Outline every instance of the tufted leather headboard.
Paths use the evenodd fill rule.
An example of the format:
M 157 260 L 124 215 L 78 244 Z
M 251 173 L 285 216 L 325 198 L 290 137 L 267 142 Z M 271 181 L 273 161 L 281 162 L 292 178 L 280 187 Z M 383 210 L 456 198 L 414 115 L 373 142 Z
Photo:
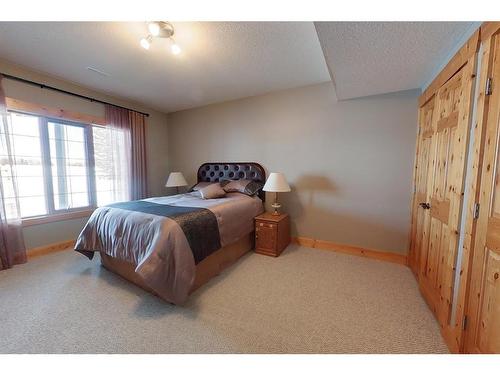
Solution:
M 253 162 L 212 162 L 208 163 L 205 163 L 200 166 L 197 173 L 197 181 L 217 182 L 221 179 L 230 179 L 234 180 L 243 179 L 253 180 L 253 181 L 265 183 L 266 179 L 266 174 L 264 169 L 260 164 Z M 261 200 L 265 202 L 265 191 L 260 190 L 258 194 Z

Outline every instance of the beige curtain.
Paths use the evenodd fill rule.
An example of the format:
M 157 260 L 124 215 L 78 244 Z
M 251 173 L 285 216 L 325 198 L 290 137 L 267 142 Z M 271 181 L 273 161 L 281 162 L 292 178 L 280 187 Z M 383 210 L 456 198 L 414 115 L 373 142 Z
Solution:
M 121 143 L 114 147 L 112 152 L 118 154 L 113 158 L 116 162 L 115 169 L 120 172 L 121 179 L 127 184 L 127 190 L 129 195 L 128 199 L 135 200 L 147 197 L 146 153 L 145 144 L 145 122 L 144 115 L 118 107 L 110 105 L 106 105 L 105 111 L 106 123 L 112 133 L 112 140 Z
M 131 160 L 131 191 L 132 199 L 141 199 L 147 197 L 147 181 L 146 162 L 145 129 L 145 116 L 135 111 L 129 111 L 129 120 L 130 126 L 132 159 Z
M 23 263 L 27 260 L 22 230 L 20 214 L 15 164 L 12 155 L 11 135 L 9 124 L 9 115 L 6 108 L 5 97 L 2 84 L 2 75 L 0 75 L 0 270 L 12 267 L 13 265 Z

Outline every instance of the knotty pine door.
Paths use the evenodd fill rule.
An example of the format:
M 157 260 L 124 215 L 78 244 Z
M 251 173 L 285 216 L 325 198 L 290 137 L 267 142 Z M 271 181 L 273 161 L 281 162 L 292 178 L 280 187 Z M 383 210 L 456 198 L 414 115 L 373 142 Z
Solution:
M 429 171 L 433 128 L 433 120 L 435 107 L 434 104 L 435 98 L 433 97 L 419 109 L 419 131 L 417 144 L 415 173 L 414 177 L 415 183 L 415 191 L 413 201 L 413 209 L 410 248 L 408 263 L 418 280 L 420 269 L 421 254 L 427 251 L 428 239 L 428 229 L 430 213 L 425 204 L 428 200 L 428 189 L 430 170 Z
M 462 205 L 463 201 L 466 160 L 469 136 L 476 61 L 475 56 L 470 59 L 447 81 L 439 88 L 435 94 L 420 110 L 420 139 L 418 144 L 415 183 L 410 261 L 413 270 L 417 273 L 421 292 L 438 320 L 445 339 L 454 352 L 460 349 L 462 334 L 462 317 L 455 315 L 452 321 L 451 314 L 455 284 L 455 269 L 457 258 Z
M 484 154 L 475 156 L 482 166 L 481 173 L 479 201 L 480 209 L 475 231 L 470 274 L 470 288 L 467 309 L 468 322 L 466 332 L 465 351 L 471 353 L 500 353 L 500 173 L 499 169 L 500 155 L 499 139 L 500 135 L 500 73 L 500 36 L 498 32 L 482 43 L 487 59 L 483 58 L 482 65 L 488 64 L 486 68 L 482 67 L 481 71 L 486 73 L 493 81 L 491 96 L 482 98 L 484 102 L 485 125 L 484 134 Z

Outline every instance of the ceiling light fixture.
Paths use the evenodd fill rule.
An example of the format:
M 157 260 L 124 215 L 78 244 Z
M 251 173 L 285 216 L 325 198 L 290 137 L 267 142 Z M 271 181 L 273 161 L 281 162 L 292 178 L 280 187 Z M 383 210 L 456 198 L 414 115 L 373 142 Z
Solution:
M 152 37 L 153 36 L 149 35 L 145 38 L 143 38 L 140 40 L 140 44 L 144 49 L 149 50 L 151 42 L 152 42 Z
M 177 55 L 181 53 L 181 49 L 175 42 L 173 38 L 171 38 L 172 43 L 170 49 L 171 47 L 171 52 L 175 55 Z
M 173 38 L 174 32 L 174 28 L 172 24 L 168 22 L 161 21 L 148 22 L 148 27 L 149 33 L 147 37 L 141 39 L 140 44 L 144 49 L 149 50 L 151 44 L 153 40 L 153 37 L 170 39 L 171 43 L 170 49 L 173 55 L 179 55 L 182 51 L 178 44 L 177 45 Z
M 152 36 L 158 36 L 160 32 L 160 26 L 158 22 L 150 22 L 148 25 L 148 27 L 149 31 Z

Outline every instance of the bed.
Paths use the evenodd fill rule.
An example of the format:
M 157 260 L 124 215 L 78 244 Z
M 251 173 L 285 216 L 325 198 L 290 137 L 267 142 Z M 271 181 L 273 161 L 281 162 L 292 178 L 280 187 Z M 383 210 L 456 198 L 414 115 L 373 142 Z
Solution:
M 155 294 L 166 301 L 176 304 L 183 304 L 190 294 L 226 268 L 234 263 L 254 246 L 254 217 L 263 212 L 264 191 L 260 190 L 257 195 L 251 196 L 236 192 L 228 193 L 223 198 L 209 199 L 202 199 L 198 191 L 164 197 L 156 197 L 136 201 L 116 203 L 96 209 L 81 232 L 75 245 L 75 250 L 92 259 L 96 251 L 100 253 L 101 262 L 105 268 L 121 276 L 142 288 Z M 197 173 L 197 182 L 218 182 L 223 179 L 237 180 L 241 179 L 250 180 L 264 184 L 266 175 L 263 167 L 257 163 L 206 163 L 200 166 Z

